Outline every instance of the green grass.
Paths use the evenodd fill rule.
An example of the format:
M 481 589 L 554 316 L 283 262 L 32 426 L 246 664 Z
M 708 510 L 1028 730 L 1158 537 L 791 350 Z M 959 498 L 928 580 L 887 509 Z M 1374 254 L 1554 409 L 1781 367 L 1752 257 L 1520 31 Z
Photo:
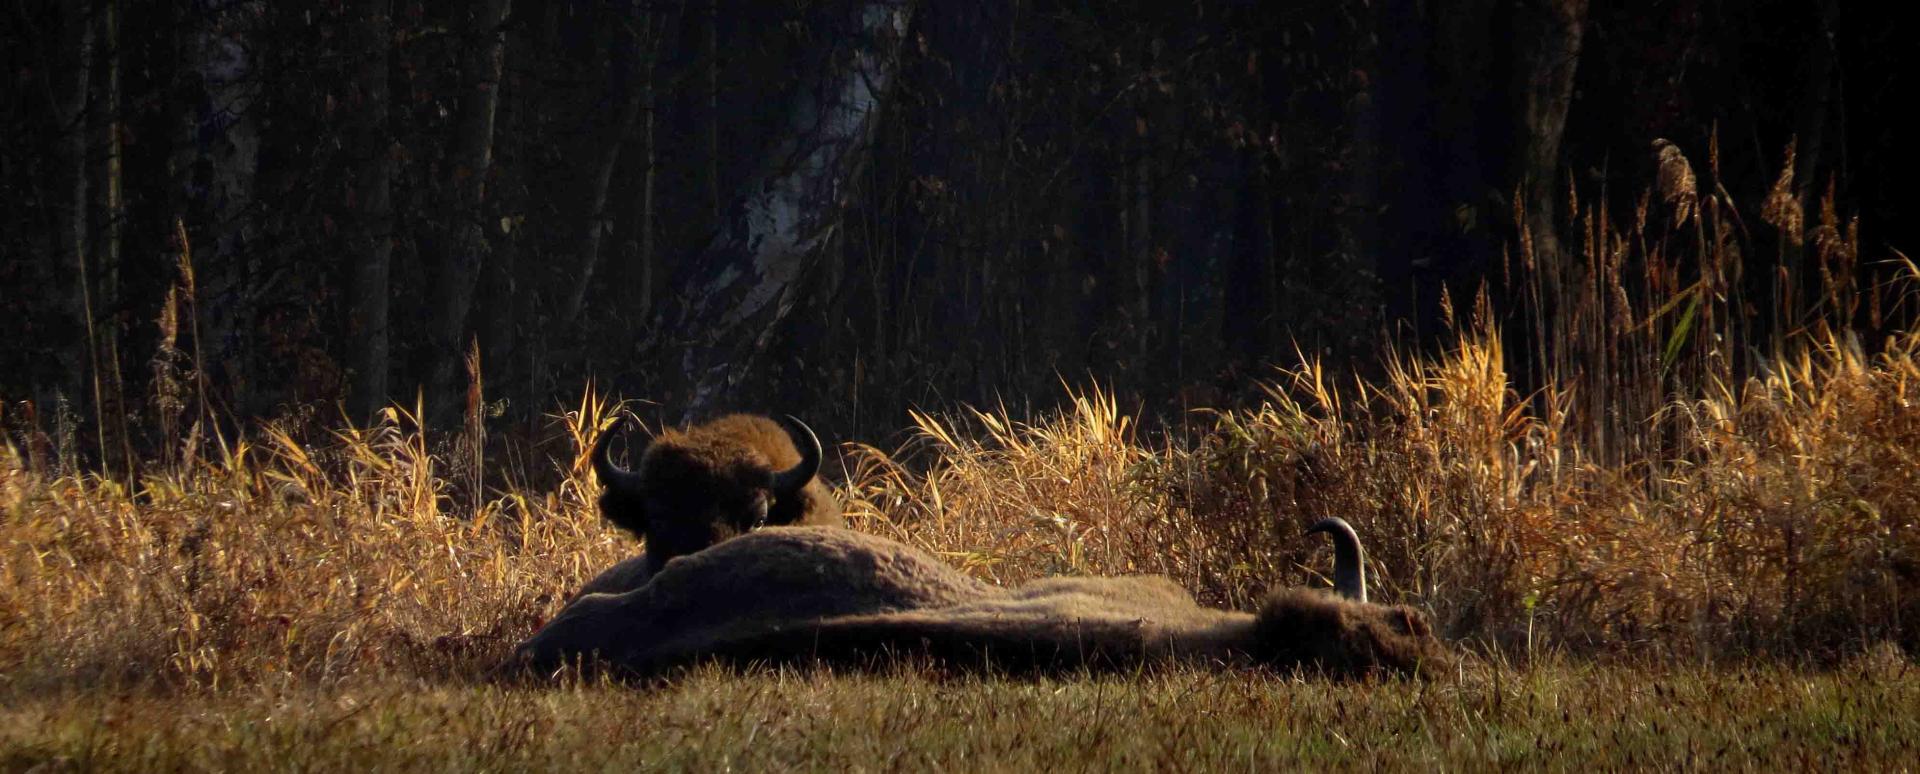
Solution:
M 1521 671 L 1488 668 L 1431 681 L 1344 684 L 1258 672 L 1190 670 L 1150 674 L 1035 680 L 943 678 L 911 671 L 879 676 L 700 670 L 671 683 L 642 687 L 597 683 L 546 687 L 364 678 L 325 687 L 306 684 L 191 693 L 163 692 L 108 695 L 82 690 L 19 700 L 0 710 L 0 769 L 173 770 L 189 769 L 694 770 L 1077 770 L 1526 768 L 1902 769 L 1920 758 L 1920 685 L 1900 658 L 1864 658 L 1835 670 L 1559 665 Z

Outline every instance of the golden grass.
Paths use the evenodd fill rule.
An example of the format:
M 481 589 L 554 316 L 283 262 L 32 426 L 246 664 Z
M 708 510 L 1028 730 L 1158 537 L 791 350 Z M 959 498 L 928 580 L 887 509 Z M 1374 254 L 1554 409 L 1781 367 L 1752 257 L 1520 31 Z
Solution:
M 506 492 L 472 514 L 444 512 L 446 488 L 413 413 L 391 408 L 375 427 L 344 429 L 324 448 L 305 447 L 269 426 L 260 446 L 240 440 L 219 457 L 147 477 L 137 493 L 95 476 L 46 478 L 26 470 L 15 453 L 0 459 L 0 676 L 14 688 L 71 681 L 116 684 L 148 681 L 212 687 L 242 682 L 330 679 L 383 670 L 425 674 L 476 668 L 498 658 L 579 584 L 632 549 L 600 525 L 579 477 L 585 463 L 571 459 L 565 482 L 552 493 Z M 608 406 L 591 396 L 560 422 L 577 437 L 599 421 Z
M 1072 392 L 1067 409 L 1027 422 L 980 410 L 953 417 L 914 414 L 920 439 L 895 453 L 853 445 L 845 490 L 854 526 L 922 546 L 982 577 L 1009 584 L 1047 573 L 1166 573 L 1216 604 L 1244 607 L 1271 585 L 1317 583 L 1329 557 L 1300 530 L 1323 515 L 1345 516 L 1367 537 L 1379 596 L 1432 609 L 1447 635 L 1519 654 L 1551 648 L 1692 654 L 1851 650 L 1887 639 L 1912 648 L 1920 609 L 1909 594 L 1920 557 L 1919 334 L 1899 334 L 1871 359 L 1837 336 L 1817 340 L 1756 378 L 1661 410 L 1680 430 L 1658 481 L 1592 461 L 1570 437 L 1560 394 L 1525 402 L 1508 389 L 1499 339 L 1481 323 L 1438 358 L 1397 357 L 1386 381 L 1336 386 L 1313 361 L 1282 372 L 1262 407 L 1213 413 L 1213 428 L 1191 442 L 1142 439 L 1110 393 Z M 328 444 L 305 446 L 271 427 L 218 453 L 145 478 L 138 493 L 101 477 L 39 475 L 9 448 L 0 457 L 0 672 L 14 689 L 72 681 L 198 685 L 334 679 L 370 673 L 430 675 L 471 672 L 503 654 L 591 575 L 635 550 L 593 514 L 582 449 L 612 407 L 593 394 L 558 420 L 572 447 L 553 491 L 498 490 L 474 512 L 457 508 L 412 411 L 390 410 L 375 427 L 341 430 Z
M 982 577 L 1007 584 L 1046 574 L 1164 573 L 1213 603 L 1246 609 L 1269 586 L 1324 583 L 1328 551 L 1300 531 L 1322 516 L 1344 516 L 1366 537 L 1378 597 L 1430 609 L 1447 638 L 1521 659 L 1564 650 L 1696 657 L 1845 654 L 1884 642 L 1920 647 L 1920 487 L 1920 328 L 1899 329 L 1867 350 L 1851 332 L 1863 309 L 1920 283 L 1910 262 L 1905 285 L 1861 293 L 1836 278 L 1859 258 L 1858 235 L 1825 204 L 1805 230 L 1822 291 L 1780 313 L 1791 329 L 1754 335 L 1734 312 L 1729 203 L 1706 195 L 1660 231 L 1643 205 L 1630 230 L 1615 230 L 1602 208 L 1586 214 L 1585 270 L 1558 270 L 1559 304 L 1522 300 L 1536 325 L 1562 333 L 1568 349 L 1533 359 L 1554 385 L 1531 396 L 1514 392 L 1508 355 L 1484 297 L 1457 327 L 1454 345 L 1434 354 L 1389 352 L 1383 379 L 1339 379 L 1310 357 L 1277 373 L 1261 406 L 1209 412 L 1210 428 L 1189 437 L 1144 437 L 1110 392 L 1068 389 L 1063 409 L 1034 418 L 983 410 L 911 415 L 918 436 L 901 450 L 849 445 L 843 492 L 853 526 L 921 546 Z M 421 431 L 418 404 L 314 443 L 272 424 L 236 440 L 202 432 L 182 378 L 167 378 L 168 450 L 130 490 L 116 478 L 69 473 L 38 450 L 0 443 L 0 691 L 35 693 L 63 684 L 211 687 L 473 674 L 502 655 L 592 575 L 638 548 L 596 517 L 584 450 L 618 407 L 591 390 L 557 420 L 553 486 L 533 487 L 507 475 L 480 476 L 478 421 L 449 443 Z M 1771 223 L 1792 205 L 1769 200 Z M 1767 356 L 1730 356 L 1740 343 Z
M 1435 612 L 1447 634 L 1521 652 L 1546 647 L 1678 653 L 1833 652 L 1891 639 L 1912 648 L 1920 609 L 1907 593 L 1920 569 L 1919 335 L 1900 334 L 1872 359 L 1837 339 L 1816 340 L 1763 375 L 1715 394 L 1669 404 L 1649 424 L 1670 419 L 1679 427 L 1657 481 L 1647 480 L 1653 466 L 1609 467 L 1585 454 L 1567 427 L 1569 396 L 1551 393 L 1529 402 L 1509 390 L 1500 339 L 1482 323 L 1437 359 L 1398 357 L 1384 383 L 1336 387 L 1314 361 L 1283 371 L 1260 408 L 1213 413 L 1214 427 L 1194 442 L 1144 446 L 1109 394 L 1073 393 L 1068 408 L 1030 424 L 979 410 L 949 421 L 919 414 L 917 454 L 931 459 L 918 472 L 871 447 L 854 448 L 850 488 L 857 525 L 935 550 L 984 577 L 1009 583 L 1048 573 L 1167 573 L 1214 603 L 1242 607 L 1274 584 L 1311 583 L 1329 566 L 1325 549 L 1300 534 L 1319 517 L 1342 515 L 1366 536 L 1381 597 L 1414 602 Z

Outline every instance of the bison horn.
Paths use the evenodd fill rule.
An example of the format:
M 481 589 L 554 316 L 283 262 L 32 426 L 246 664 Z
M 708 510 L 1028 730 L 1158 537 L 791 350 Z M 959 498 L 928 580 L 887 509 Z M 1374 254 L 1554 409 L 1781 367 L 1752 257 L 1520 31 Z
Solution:
M 592 454 L 593 466 L 598 479 L 604 488 L 625 492 L 636 493 L 642 490 L 640 475 L 617 466 L 610 458 L 608 449 L 609 441 L 617 432 L 618 425 L 601 433 L 596 442 Z
M 816 435 L 805 423 L 793 416 L 786 415 L 787 429 L 800 453 L 801 461 L 789 469 L 773 473 L 771 486 L 776 496 L 790 496 L 813 480 L 821 464 L 822 458 L 822 448 Z
M 1307 535 L 1324 532 L 1329 535 L 1335 546 L 1334 574 L 1336 591 L 1341 595 L 1360 602 L 1367 602 L 1367 594 L 1363 550 L 1356 532 L 1346 521 L 1337 517 L 1330 517 L 1320 521 L 1308 530 Z

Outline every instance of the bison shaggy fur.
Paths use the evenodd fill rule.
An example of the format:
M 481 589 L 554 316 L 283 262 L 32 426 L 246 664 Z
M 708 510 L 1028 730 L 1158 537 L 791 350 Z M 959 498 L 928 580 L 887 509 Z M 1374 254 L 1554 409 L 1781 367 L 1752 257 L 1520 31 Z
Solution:
M 517 649 L 511 668 L 548 672 L 577 661 L 630 676 L 648 676 L 702 660 L 732 663 L 820 663 L 864 667 L 894 656 L 919 656 L 962 667 L 988 667 L 1011 672 L 1123 668 L 1154 663 L 1246 663 L 1323 669 L 1333 674 L 1416 673 L 1446 662 L 1448 657 L 1422 614 L 1407 606 L 1371 604 L 1320 592 L 1292 589 L 1271 593 L 1253 614 L 1206 608 L 1166 577 L 1052 577 L 1010 589 L 983 583 L 913 546 L 837 528 L 800 527 L 764 529 L 668 562 L 650 581 L 626 593 L 583 595 Z
M 708 548 L 762 526 L 797 525 L 844 526 L 841 504 L 817 476 L 822 451 L 811 429 L 790 416 L 787 426 L 761 415 L 732 414 L 686 428 L 663 430 L 639 455 L 632 471 L 615 465 L 608 454 L 612 430 L 601 434 L 591 455 L 603 491 L 598 504 L 604 519 L 644 541 L 644 554 L 619 564 L 589 582 L 581 594 L 626 591 L 639 587 L 671 559 Z

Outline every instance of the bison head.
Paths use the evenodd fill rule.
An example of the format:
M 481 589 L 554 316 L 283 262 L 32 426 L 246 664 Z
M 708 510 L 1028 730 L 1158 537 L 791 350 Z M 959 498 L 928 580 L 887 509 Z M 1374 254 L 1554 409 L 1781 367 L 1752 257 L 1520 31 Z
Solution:
M 643 539 L 654 567 L 671 558 L 701 550 L 764 525 L 836 522 L 840 506 L 815 478 L 823 457 L 820 443 L 808 426 L 789 415 L 784 426 L 761 415 L 732 415 L 682 430 L 665 430 L 640 453 L 632 471 L 616 465 L 609 456 L 610 431 L 601 434 L 592 453 L 594 469 L 604 489 L 599 504 L 603 515 L 617 526 Z

